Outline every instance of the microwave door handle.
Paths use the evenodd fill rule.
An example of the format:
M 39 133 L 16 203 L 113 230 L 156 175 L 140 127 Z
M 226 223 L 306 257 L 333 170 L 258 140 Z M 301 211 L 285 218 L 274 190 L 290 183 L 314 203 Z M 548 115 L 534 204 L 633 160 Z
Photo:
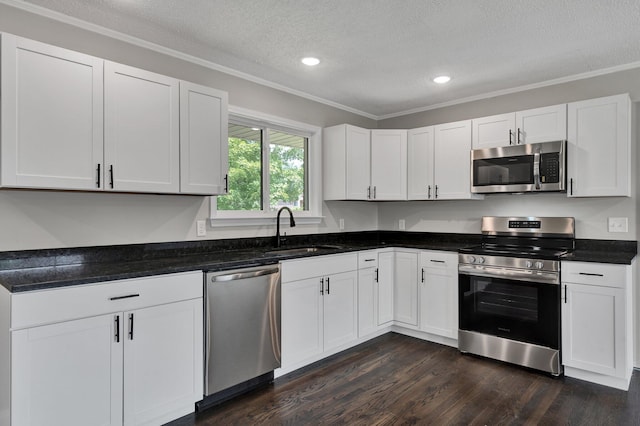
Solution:
M 535 190 L 539 190 L 541 189 L 540 172 L 540 154 L 541 153 L 538 152 L 534 153 L 534 162 L 533 167 Z

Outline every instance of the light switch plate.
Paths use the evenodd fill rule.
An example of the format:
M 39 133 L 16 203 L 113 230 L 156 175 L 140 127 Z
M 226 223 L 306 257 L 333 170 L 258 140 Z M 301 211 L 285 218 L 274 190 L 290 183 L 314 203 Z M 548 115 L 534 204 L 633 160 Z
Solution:
M 196 223 L 196 232 L 198 237 L 202 237 L 206 236 L 207 232 L 206 227 L 206 221 L 204 220 L 197 220 Z
M 617 233 L 624 233 L 628 232 L 628 217 L 608 217 L 608 232 Z

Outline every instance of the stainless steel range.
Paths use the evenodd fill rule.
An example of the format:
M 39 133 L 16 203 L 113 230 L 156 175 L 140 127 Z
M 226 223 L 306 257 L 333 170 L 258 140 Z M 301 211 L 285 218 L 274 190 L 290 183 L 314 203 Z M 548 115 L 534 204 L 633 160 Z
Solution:
M 529 367 L 558 375 L 562 373 L 560 339 L 560 259 L 562 255 L 574 249 L 575 225 L 574 217 L 482 217 L 482 245 L 459 250 L 459 350 Z

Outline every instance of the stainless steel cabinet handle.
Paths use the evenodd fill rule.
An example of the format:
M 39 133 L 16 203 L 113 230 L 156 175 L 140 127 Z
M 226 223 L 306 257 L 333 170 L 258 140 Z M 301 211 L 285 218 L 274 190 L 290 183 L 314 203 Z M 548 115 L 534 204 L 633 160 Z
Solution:
M 134 334 L 134 315 L 135 314 L 131 313 L 129 315 L 129 340 L 133 340 Z

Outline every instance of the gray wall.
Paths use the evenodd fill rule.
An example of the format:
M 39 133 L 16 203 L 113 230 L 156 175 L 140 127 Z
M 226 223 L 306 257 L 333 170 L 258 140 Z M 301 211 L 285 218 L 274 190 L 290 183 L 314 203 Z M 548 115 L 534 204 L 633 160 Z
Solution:
M 0 194 L 0 250 L 10 250 L 190 240 L 196 240 L 195 221 L 209 217 L 209 202 L 207 197 L 190 196 L 2 190 Z M 228 91 L 230 104 L 322 127 L 348 122 L 364 127 L 375 128 L 375 121 L 188 62 L 69 25 L 0 4 L 0 31 L 14 34 L 163 74 Z M 345 218 L 345 230 L 368 230 L 377 228 L 377 208 L 367 203 L 329 203 L 322 208 L 325 219 L 320 225 L 295 227 L 288 233 L 338 232 L 337 218 Z M 254 237 L 274 234 L 273 226 L 245 228 L 209 228 L 207 238 Z

